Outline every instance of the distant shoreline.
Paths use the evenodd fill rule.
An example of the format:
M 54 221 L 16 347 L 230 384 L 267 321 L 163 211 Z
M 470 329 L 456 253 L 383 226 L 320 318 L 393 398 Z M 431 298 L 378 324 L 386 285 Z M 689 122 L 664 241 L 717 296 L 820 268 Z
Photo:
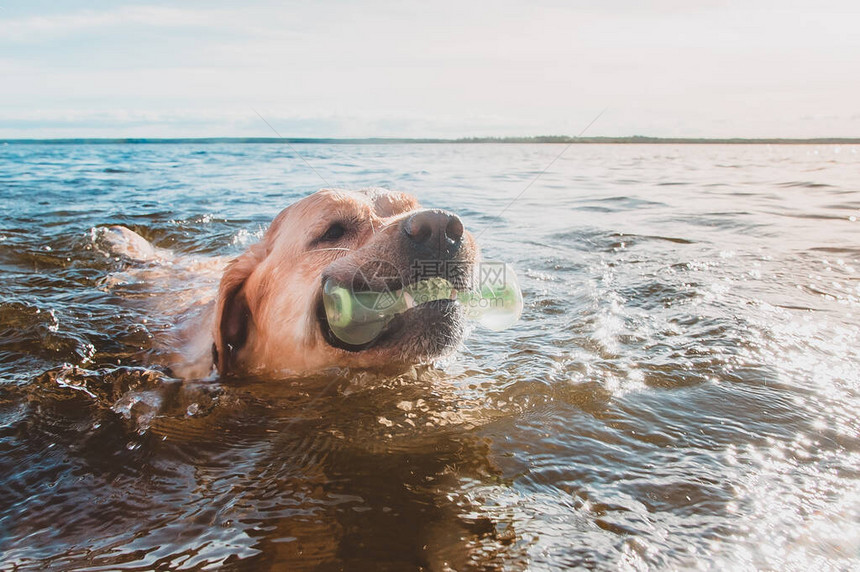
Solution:
M 736 144 L 773 145 L 860 144 L 860 138 L 809 138 L 803 139 L 781 138 L 673 138 L 637 136 L 616 137 L 533 136 L 535 137 L 480 137 L 458 138 L 395 138 L 375 137 L 367 138 L 249 137 L 161 138 L 90 138 L 0 139 L 0 144 L 220 144 L 357 144 L 367 145 L 404 144 L 603 144 Z

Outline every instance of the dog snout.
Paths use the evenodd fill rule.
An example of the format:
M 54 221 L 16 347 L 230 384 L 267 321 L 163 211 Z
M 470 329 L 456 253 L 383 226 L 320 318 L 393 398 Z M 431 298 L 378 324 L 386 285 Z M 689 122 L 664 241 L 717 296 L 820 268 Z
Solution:
M 405 236 L 412 255 L 415 259 L 446 260 L 455 256 L 459 250 L 464 232 L 463 222 L 455 214 L 445 211 L 436 209 L 418 212 L 406 218 L 401 224 L 402 231 Z

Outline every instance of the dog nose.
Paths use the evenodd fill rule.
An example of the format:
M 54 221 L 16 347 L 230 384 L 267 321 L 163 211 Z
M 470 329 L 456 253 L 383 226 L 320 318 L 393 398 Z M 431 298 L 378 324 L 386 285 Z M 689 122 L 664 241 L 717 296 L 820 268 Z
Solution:
M 436 258 L 440 259 L 452 256 L 459 248 L 464 229 L 462 221 L 454 214 L 441 210 L 436 209 L 418 212 L 405 219 L 402 224 L 402 230 L 414 247 L 418 250 L 425 251 L 429 254 L 437 254 Z
M 414 214 L 406 219 L 403 224 L 403 230 L 411 240 L 417 243 L 432 243 L 445 241 L 456 242 L 462 238 L 464 228 L 461 220 L 454 214 L 440 210 L 426 210 Z

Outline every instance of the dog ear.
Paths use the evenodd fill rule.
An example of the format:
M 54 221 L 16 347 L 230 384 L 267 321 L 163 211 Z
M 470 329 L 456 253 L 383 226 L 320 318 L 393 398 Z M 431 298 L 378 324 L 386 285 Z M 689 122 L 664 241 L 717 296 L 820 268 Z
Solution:
M 377 215 L 383 217 L 390 217 L 418 209 L 420 206 L 417 199 L 411 195 L 401 192 L 378 188 L 363 189 L 359 192 L 365 195 L 372 203 Z
M 216 309 L 213 354 L 214 361 L 220 375 L 227 375 L 235 365 L 237 354 L 246 342 L 250 329 L 253 324 L 253 318 L 246 292 L 246 281 L 266 254 L 263 245 L 257 244 L 229 264 L 224 273 L 220 283 Z

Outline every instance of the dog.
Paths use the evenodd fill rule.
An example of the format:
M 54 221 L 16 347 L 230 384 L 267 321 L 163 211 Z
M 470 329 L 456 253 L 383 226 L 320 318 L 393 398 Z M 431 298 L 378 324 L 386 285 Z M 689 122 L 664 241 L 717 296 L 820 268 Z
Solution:
M 415 197 L 405 193 L 374 188 L 357 191 L 322 189 L 287 207 L 275 217 L 262 239 L 226 265 L 214 300 L 194 319 L 180 326 L 186 350 L 169 365 L 183 377 L 201 376 L 207 369 L 222 377 L 247 374 L 269 376 L 310 374 L 333 368 L 396 369 L 430 362 L 455 350 L 466 334 L 465 310 L 453 300 L 437 300 L 420 304 L 395 317 L 375 340 L 354 346 L 338 339 L 329 327 L 323 307 L 323 286 L 328 280 L 356 291 L 395 291 L 424 278 L 445 277 L 455 289 L 466 289 L 479 263 L 480 253 L 474 238 L 455 214 L 437 209 L 422 209 Z M 124 249 L 127 255 L 164 256 L 137 234 L 121 226 L 112 229 L 114 251 Z

